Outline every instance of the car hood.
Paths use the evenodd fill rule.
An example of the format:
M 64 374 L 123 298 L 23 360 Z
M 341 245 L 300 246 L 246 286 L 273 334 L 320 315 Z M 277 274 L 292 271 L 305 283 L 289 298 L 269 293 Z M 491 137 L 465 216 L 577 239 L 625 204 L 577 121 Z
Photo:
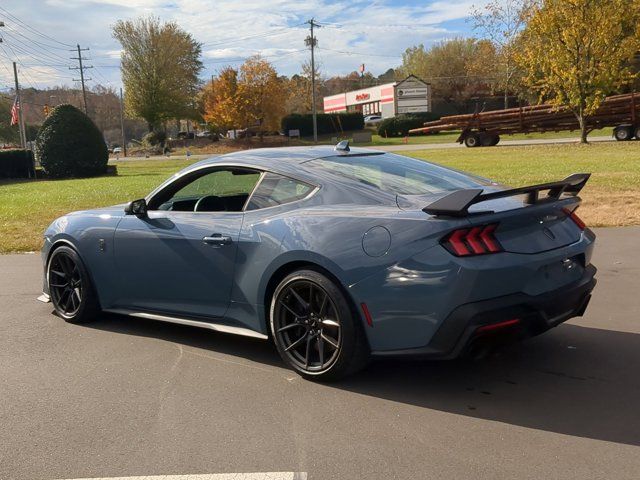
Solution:
M 110 206 L 87 210 L 83 210 L 71 212 L 66 216 L 99 216 L 103 218 L 105 216 L 116 217 L 120 217 L 124 215 L 124 209 L 126 204 L 120 204 L 116 205 Z

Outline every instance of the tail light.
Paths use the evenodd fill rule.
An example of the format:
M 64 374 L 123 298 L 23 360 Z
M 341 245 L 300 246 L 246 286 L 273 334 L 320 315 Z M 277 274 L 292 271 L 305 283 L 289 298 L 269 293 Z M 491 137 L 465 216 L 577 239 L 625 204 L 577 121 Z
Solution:
M 577 209 L 571 210 L 568 208 L 562 208 L 563 212 L 577 225 L 580 230 L 585 230 L 586 226 L 585 222 L 575 213 Z
M 455 230 L 446 236 L 441 240 L 441 244 L 451 253 L 456 256 L 471 256 L 503 252 L 503 249 L 494 234 L 498 224 L 494 224 L 474 226 L 474 227 Z

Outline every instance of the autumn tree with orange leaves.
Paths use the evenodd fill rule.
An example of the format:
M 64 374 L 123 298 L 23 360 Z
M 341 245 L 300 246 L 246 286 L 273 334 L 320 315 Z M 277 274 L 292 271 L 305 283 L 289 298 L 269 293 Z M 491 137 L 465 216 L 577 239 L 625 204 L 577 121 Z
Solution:
M 272 65 L 258 56 L 249 58 L 237 71 L 231 67 L 224 68 L 217 77 L 205 87 L 203 94 L 204 117 L 207 122 L 216 127 L 225 129 L 253 127 L 260 132 L 278 131 L 280 127 L 280 121 L 285 112 L 286 90 L 285 86 Z

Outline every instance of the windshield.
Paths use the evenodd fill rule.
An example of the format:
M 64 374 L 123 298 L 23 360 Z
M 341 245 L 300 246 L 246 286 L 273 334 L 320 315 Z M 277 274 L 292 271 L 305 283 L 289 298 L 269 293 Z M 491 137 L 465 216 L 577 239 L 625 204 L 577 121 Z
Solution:
M 356 181 L 396 195 L 419 195 L 434 194 L 466 188 L 476 188 L 481 185 L 490 185 L 491 183 L 485 179 L 477 177 L 419 160 L 392 154 L 362 155 L 338 156 L 312 160 L 310 164 Z

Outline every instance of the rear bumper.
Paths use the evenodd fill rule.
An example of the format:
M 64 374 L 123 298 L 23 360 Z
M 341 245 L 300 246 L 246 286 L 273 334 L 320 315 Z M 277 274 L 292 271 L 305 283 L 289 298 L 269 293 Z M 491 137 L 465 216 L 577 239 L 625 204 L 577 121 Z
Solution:
M 477 347 L 516 340 L 537 335 L 573 317 L 582 316 L 588 305 L 596 280 L 594 276 L 597 270 L 593 265 L 588 265 L 580 279 L 570 284 L 549 292 L 535 296 L 519 293 L 462 305 L 455 309 L 443 322 L 432 338 L 428 345 L 422 347 L 396 350 L 373 351 L 374 356 L 410 356 L 443 359 L 455 358 L 464 354 Z

